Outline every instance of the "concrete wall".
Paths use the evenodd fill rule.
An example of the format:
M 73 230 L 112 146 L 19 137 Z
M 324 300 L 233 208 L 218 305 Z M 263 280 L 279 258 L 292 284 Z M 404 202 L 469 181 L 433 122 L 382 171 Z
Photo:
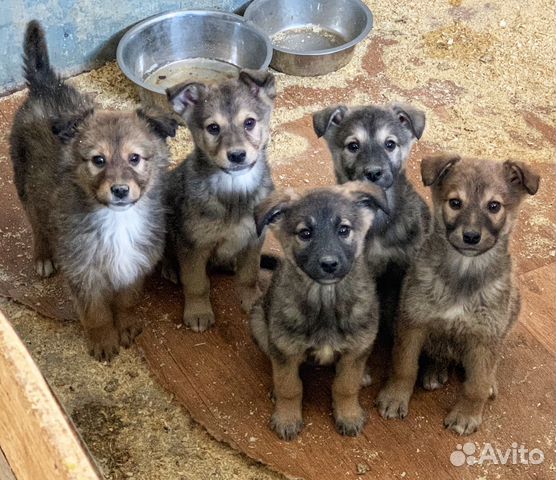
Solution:
M 32 19 L 38 19 L 45 29 L 52 63 L 55 68 L 65 76 L 75 74 L 99 65 L 115 57 L 115 51 L 119 38 L 129 26 L 149 16 L 165 11 L 183 8 L 214 8 L 229 11 L 235 11 L 250 3 L 246 0 L 68 0 L 0 0 L 0 95 L 21 88 L 23 83 L 21 72 L 22 39 L 26 23 Z

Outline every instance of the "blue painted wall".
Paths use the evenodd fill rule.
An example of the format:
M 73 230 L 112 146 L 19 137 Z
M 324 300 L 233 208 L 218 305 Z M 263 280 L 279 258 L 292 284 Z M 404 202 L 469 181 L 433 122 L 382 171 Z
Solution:
M 52 64 L 64 76 L 76 74 L 99 65 L 115 57 L 117 42 L 127 28 L 138 21 L 155 14 L 166 11 L 183 8 L 214 8 L 229 11 L 237 11 L 250 2 L 246 0 L 119 0 L 0 0 L 0 95 L 22 87 L 21 65 L 22 43 L 24 31 L 27 22 L 32 19 L 38 19 L 45 28 Z

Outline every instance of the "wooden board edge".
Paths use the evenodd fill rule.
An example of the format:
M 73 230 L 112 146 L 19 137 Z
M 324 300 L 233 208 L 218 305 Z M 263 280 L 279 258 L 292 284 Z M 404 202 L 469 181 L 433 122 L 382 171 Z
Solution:
M 100 480 L 101 475 L 75 429 L 56 400 L 37 366 L 5 316 L 0 311 L 0 446 L 10 466 L 18 480 L 35 480 L 39 478 L 46 480 Z

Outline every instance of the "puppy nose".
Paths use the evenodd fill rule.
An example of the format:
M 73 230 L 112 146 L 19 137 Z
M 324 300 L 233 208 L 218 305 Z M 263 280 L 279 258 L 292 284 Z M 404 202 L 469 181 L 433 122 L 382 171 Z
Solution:
M 475 245 L 479 243 L 481 239 L 481 235 L 479 232 L 473 231 L 467 231 L 463 233 L 463 239 L 464 243 L 471 245 Z
M 227 153 L 227 157 L 230 162 L 235 163 L 242 163 L 245 161 L 246 157 L 246 152 L 243 150 L 239 150 L 237 151 L 231 151 Z
M 118 184 L 116 185 L 112 185 L 111 187 L 111 191 L 112 193 L 116 198 L 123 199 L 128 195 L 129 191 L 129 186 L 127 185 L 122 184 Z
M 366 178 L 372 182 L 377 182 L 382 176 L 382 170 L 380 167 L 376 167 L 370 170 L 365 174 Z
M 327 273 L 333 273 L 337 270 L 338 266 L 338 260 L 336 257 L 330 256 L 325 256 L 320 259 L 320 265 L 323 271 Z

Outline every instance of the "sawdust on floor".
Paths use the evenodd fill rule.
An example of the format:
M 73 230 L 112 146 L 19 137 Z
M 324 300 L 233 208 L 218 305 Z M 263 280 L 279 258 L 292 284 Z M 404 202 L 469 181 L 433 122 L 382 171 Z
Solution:
M 76 322 L 61 322 L 48 319 L 28 309 L 0 297 L 0 308 L 11 322 L 78 429 L 101 469 L 106 479 L 119 480 L 134 478 L 144 480 L 190 480 L 194 479 L 237 480 L 277 480 L 283 477 L 269 471 L 215 440 L 203 429 L 194 423 L 173 398 L 154 383 L 137 348 L 121 351 L 119 356 L 110 364 L 100 363 L 92 359 L 86 352 L 81 326 Z

